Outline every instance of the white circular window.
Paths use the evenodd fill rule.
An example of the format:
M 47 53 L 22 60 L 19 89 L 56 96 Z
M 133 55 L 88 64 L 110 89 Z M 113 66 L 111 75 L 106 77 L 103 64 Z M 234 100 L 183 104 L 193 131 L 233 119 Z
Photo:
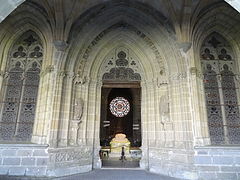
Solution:
M 110 110 L 113 115 L 117 117 L 123 117 L 129 113 L 130 109 L 130 104 L 127 99 L 126 99 L 122 97 L 117 97 L 113 99 L 110 103 Z

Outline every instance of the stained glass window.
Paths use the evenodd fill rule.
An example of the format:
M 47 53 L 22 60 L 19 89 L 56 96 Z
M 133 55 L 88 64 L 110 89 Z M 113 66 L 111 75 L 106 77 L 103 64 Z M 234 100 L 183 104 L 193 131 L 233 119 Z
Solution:
M 123 97 L 117 97 L 113 99 L 110 103 L 110 110 L 113 115 L 117 117 L 123 117 L 127 115 L 129 113 L 130 109 L 130 105 L 128 101 L 128 100 Z
M 36 105 L 40 76 L 40 69 L 42 61 L 43 56 L 42 49 L 39 39 L 35 33 L 31 31 L 29 31 L 22 36 L 16 43 L 13 48 L 9 56 L 8 66 L 6 71 L 7 77 L 4 84 L 3 89 L 5 92 L 5 96 L 3 102 L 2 118 L 0 121 L 0 140 L 5 141 L 30 141 L 31 139 L 33 127 L 35 116 Z
M 231 48 L 223 37 L 216 33 L 214 33 L 206 39 L 202 47 L 201 52 L 201 61 L 203 70 L 204 78 L 204 85 L 206 102 L 208 118 L 209 134 L 210 134 L 211 143 L 216 145 L 223 144 L 240 144 L 240 117 L 237 91 L 238 89 L 236 78 L 236 72 L 237 72 Z

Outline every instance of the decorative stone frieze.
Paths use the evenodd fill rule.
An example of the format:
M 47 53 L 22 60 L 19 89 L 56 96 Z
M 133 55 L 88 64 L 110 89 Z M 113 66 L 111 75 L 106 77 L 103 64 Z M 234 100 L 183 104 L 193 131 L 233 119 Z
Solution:
M 90 147 L 75 147 L 73 148 L 65 148 L 49 149 L 50 161 L 50 169 L 54 167 L 55 168 L 63 167 L 67 167 L 76 166 L 77 163 L 79 166 L 84 165 L 88 165 L 92 163 L 92 151 Z
M 81 76 L 78 74 L 77 73 L 74 77 L 74 84 L 77 85 L 84 85 L 87 81 L 87 77 L 85 76 Z

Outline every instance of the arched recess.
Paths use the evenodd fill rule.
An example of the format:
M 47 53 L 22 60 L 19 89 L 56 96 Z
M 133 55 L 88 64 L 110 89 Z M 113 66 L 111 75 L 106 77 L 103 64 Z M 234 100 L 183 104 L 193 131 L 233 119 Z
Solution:
M 160 129 L 159 115 L 159 108 L 151 108 L 155 103 L 158 107 L 159 100 L 159 96 L 161 96 L 158 91 L 166 94 L 167 88 L 165 87 L 160 87 L 161 83 L 167 83 L 168 79 L 167 75 L 161 77 L 161 73 L 160 71 L 161 67 L 158 63 L 153 49 L 139 35 L 132 31 L 127 29 L 123 32 L 120 27 L 112 30 L 110 32 L 100 38 L 97 43 L 93 46 L 89 52 L 84 66 L 81 67 L 81 61 L 85 61 L 84 56 L 84 50 L 75 60 L 74 69 L 67 71 L 70 72 L 75 72 L 74 84 L 71 87 L 71 91 L 67 94 L 66 99 L 71 109 L 71 104 L 74 104 L 75 99 L 82 99 L 84 104 L 82 117 L 81 118 L 81 123 L 79 124 L 77 138 L 72 138 L 75 143 L 83 145 L 87 145 L 94 144 L 94 164 L 97 164 L 98 153 L 100 149 L 99 143 L 100 115 L 101 90 L 102 82 L 102 76 L 105 72 L 100 68 L 103 66 L 105 58 L 111 52 L 120 47 L 124 47 L 135 53 L 138 58 L 137 58 L 141 67 L 142 81 L 141 80 L 142 94 L 142 125 L 143 143 L 144 155 L 143 160 L 147 159 L 148 137 L 149 135 L 147 132 L 152 128 Z M 72 110 L 73 114 L 70 116 L 70 124 L 64 127 L 73 128 L 75 121 L 71 120 L 74 116 L 73 108 Z M 151 139 L 159 137 L 153 129 L 152 130 Z M 174 60 L 176 60 L 174 56 L 168 57 Z M 147 160 L 143 166 L 147 167 Z M 71 85 L 71 80 L 67 80 Z M 157 126 L 152 124 L 159 123 Z M 95 42 L 94 38 L 91 42 Z M 152 121 L 148 122 L 149 118 Z M 71 133 L 70 137 L 74 135 Z M 157 122 L 154 122 L 155 118 Z
M 154 143 L 156 141 L 164 141 L 159 143 L 164 146 L 173 146 L 174 136 L 174 121 L 178 121 L 177 124 L 182 124 L 182 119 L 190 122 L 190 118 L 186 120 L 185 115 L 180 115 L 176 113 L 172 117 L 168 117 L 170 112 L 178 112 L 181 109 L 188 112 L 188 100 L 179 94 L 186 92 L 186 66 L 176 42 L 174 38 L 174 31 L 168 29 L 164 23 L 160 22 L 137 9 L 124 6 L 108 9 L 95 16 L 86 24 L 77 24 L 72 29 L 68 52 L 65 57 L 65 61 L 60 62 L 58 67 L 66 73 L 63 84 L 63 92 L 62 99 L 65 105 L 61 107 L 64 112 L 60 117 L 58 139 L 68 139 L 71 146 L 78 145 L 87 146 L 94 151 L 93 155 L 94 166 L 99 166 L 99 151 L 100 107 L 102 80 L 102 73 L 101 68 L 108 54 L 121 46 L 127 48 L 136 54 L 142 69 L 141 83 L 142 91 L 142 100 L 141 104 L 142 110 L 142 148 L 144 153 L 141 166 L 146 168 L 149 167 L 149 143 Z M 75 121 L 74 104 L 81 104 L 82 110 L 81 118 Z M 188 137 L 186 141 L 179 138 L 178 142 L 181 147 L 189 142 L 192 137 L 183 135 L 180 137 Z M 167 131 L 163 132 L 162 124 L 166 124 Z M 160 117 L 160 110 L 165 114 L 165 118 Z M 165 105 L 169 107 L 164 110 L 159 108 L 160 104 L 162 109 Z M 108 21 L 103 21 L 110 16 L 113 17 Z M 184 107 L 179 104 L 179 102 L 186 103 Z M 176 134 L 184 134 L 180 129 Z M 129 9 L 123 12 L 123 8 Z M 173 105 L 169 105 L 170 100 Z
M 8 55 L 5 67 L 5 78 L 3 81 L 3 85 L 1 89 L 2 98 L 4 98 L 0 100 L 3 102 L 1 108 L 1 141 L 26 142 L 30 142 L 32 136 L 37 104 L 40 75 L 43 58 L 43 52 L 42 43 L 40 39 L 37 34 L 32 31 L 27 31 L 20 36 L 12 45 L 8 54 Z
M 205 92 L 206 106 L 208 117 L 208 123 L 209 135 L 211 140 L 211 144 L 215 145 L 219 145 L 240 144 L 240 140 L 239 127 L 240 123 L 239 118 L 240 115 L 239 110 L 239 93 L 238 91 L 239 83 L 237 79 L 238 69 L 236 65 L 236 60 L 232 49 L 228 42 L 220 35 L 217 33 L 211 33 L 205 40 L 202 46 L 201 51 L 201 60 L 204 77 L 203 81 Z
M 86 17 L 81 17 L 81 19 L 75 23 L 70 34 L 70 47 L 79 46 L 78 48 L 81 52 L 76 49 L 70 49 L 68 57 L 86 60 L 85 56 L 86 57 L 91 48 L 97 44 L 100 39 L 108 33 L 116 29 L 120 29 L 124 32 L 130 31 L 134 32 L 145 41 L 148 47 L 150 46 L 152 50 L 156 55 L 155 59 L 160 62 L 162 67 L 166 66 L 166 70 L 168 65 L 168 59 L 172 58 L 163 59 L 168 57 L 171 51 L 176 51 L 175 45 L 174 32 L 173 27 L 169 24 L 165 23 L 165 19 L 162 15 L 157 18 L 144 12 L 148 10 L 135 8 L 131 6 L 129 8 L 128 3 L 121 2 L 123 3 L 112 3 L 108 6 L 104 4 L 99 4 L 106 7 L 99 11 L 94 12 L 94 9 L 98 7 L 93 7 L 91 14 Z M 181 64 L 182 58 L 180 61 L 176 61 L 176 63 L 171 63 L 171 68 L 174 68 L 173 72 L 183 71 Z M 73 66 L 77 67 L 72 62 L 70 63 L 62 62 L 61 67 L 63 69 L 72 69 Z M 121 10 L 124 8 L 128 9 L 126 12 Z M 107 21 L 104 20 L 109 18 L 107 17 L 112 17 Z M 94 40 L 89 37 L 94 37 Z M 151 38 L 154 37 L 154 40 Z M 84 22 L 88 22 L 87 24 Z M 67 67 L 63 67 L 66 65 Z
M 51 93 L 49 89 L 47 92 L 43 90 L 47 87 L 45 83 L 52 80 L 47 76 L 49 69 L 47 68 L 52 62 L 52 44 L 53 40 L 52 31 L 48 22 L 47 21 L 45 16 L 36 9 L 28 4 L 25 4 L 20 7 L 22 8 L 16 10 L 12 15 L 8 17 L 8 21 L 4 21 L 0 26 L 3 27 L 0 31 L 0 35 L 1 43 L 0 52 L 2 53 L 1 64 L 1 69 L 0 84 L 3 83 L 4 77 L 6 73 L 6 67 L 8 59 L 8 51 L 12 48 L 13 42 L 15 42 L 24 32 L 31 31 L 35 32 L 41 41 L 42 47 L 44 49 L 43 56 L 44 61 L 41 66 L 41 70 L 39 88 L 38 95 L 39 95 L 37 103 L 36 114 L 36 120 L 34 124 L 33 136 L 38 137 L 33 140 L 32 138 L 32 142 L 43 144 L 48 143 L 47 136 L 47 128 L 49 125 L 49 118 L 41 113 L 46 110 L 50 110 L 50 107 L 46 106 L 46 102 L 50 102 L 47 99 L 47 94 Z
M 201 64 L 201 49 L 203 44 L 206 39 L 210 34 L 217 33 L 221 35 L 228 43 L 230 47 L 231 45 L 232 52 L 235 57 L 236 61 L 235 60 L 235 65 L 239 70 L 239 61 L 236 59 L 239 59 L 239 37 L 238 39 L 239 30 L 235 27 L 239 22 L 236 18 L 232 18 L 240 15 L 231 9 L 232 8 L 227 7 L 223 4 L 220 4 L 215 7 L 213 7 L 208 11 L 204 11 L 199 14 L 199 18 L 194 27 L 192 32 L 192 36 L 194 55 L 193 63 L 196 68 L 196 87 L 197 95 L 195 101 L 197 104 L 197 111 L 198 117 L 195 118 L 195 127 L 194 133 L 196 138 L 195 144 L 200 146 L 207 145 L 211 144 L 209 136 L 207 114 L 206 109 L 204 89 L 203 79 L 204 79 L 203 72 Z M 229 27 L 233 27 L 230 30 Z

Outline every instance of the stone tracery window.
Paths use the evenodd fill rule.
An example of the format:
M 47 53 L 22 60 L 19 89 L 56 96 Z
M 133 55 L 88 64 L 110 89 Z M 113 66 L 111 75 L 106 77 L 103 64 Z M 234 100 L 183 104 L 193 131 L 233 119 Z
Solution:
M 202 47 L 201 52 L 201 61 L 204 77 L 204 85 L 206 102 L 208 118 L 208 122 L 210 138 L 213 145 L 230 144 L 240 144 L 240 119 L 238 94 L 238 84 L 236 80 L 236 75 L 237 73 L 235 61 L 232 55 L 232 50 L 231 48 L 223 37 L 216 33 L 214 33 L 206 39 Z
M 30 141 L 31 139 L 35 115 L 36 105 L 40 75 L 40 70 L 42 62 L 43 55 L 42 50 L 42 46 L 38 37 L 34 32 L 28 31 L 20 37 L 18 41 L 14 45 L 9 55 L 7 67 L 6 71 L 7 77 L 3 85 L 3 91 L 5 92 L 5 96 L 3 100 L 2 115 L 0 121 L 0 141 Z

